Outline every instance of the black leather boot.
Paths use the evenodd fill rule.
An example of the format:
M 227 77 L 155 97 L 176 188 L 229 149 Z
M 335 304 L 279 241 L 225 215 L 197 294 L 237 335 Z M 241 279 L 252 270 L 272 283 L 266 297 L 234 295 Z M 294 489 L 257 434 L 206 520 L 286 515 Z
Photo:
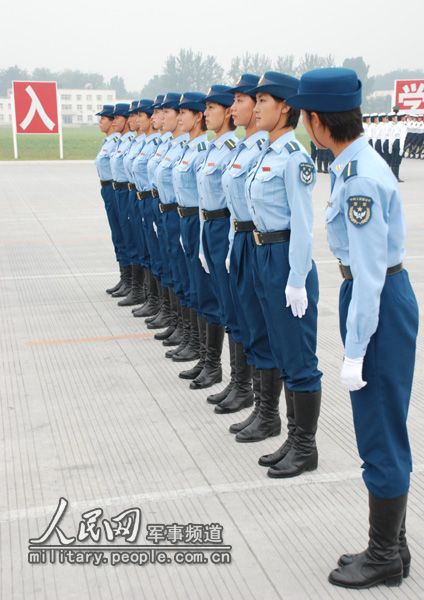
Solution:
M 148 269 L 144 267 L 143 268 L 143 278 L 142 291 L 142 295 L 144 299 L 141 304 L 143 304 L 147 301 L 150 293 L 150 273 Z M 136 312 L 140 307 L 133 307 L 131 310 L 132 313 Z
M 295 428 L 294 402 L 293 404 L 294 393 L 289 390 L 284 383 L 284 390 L 286 405 L 287 428 L 288 432 L 287 437 L 283 444 L 275 451 L 273 453 L 264 455 L 259 458 L 258 463 L 262 466 L 266 466 L 268 467 L 278 463 L 287 454 L 293 443 Z
M 198 362 L 191 369 L 183 371 L 179 373 L 179 377 L 183 379 L 192 380 L 199 376 L 202 371 L 205 364 L 206 352 L 206 320 L 201 317 L 197 314 L 197 319 L 199 335 L 199 353 L 200 357 Z
M 197 320 L 197 313 L 194 309 L 188 308 L 188 313 L 189 329 L 190 333 L 189 342 L 183 349 L 173 355 L 172 360 L 176 362 L 184 362 L 198 360 L 200 356 L 200 349 L 199 332 Z M 183 312 L 183 320 L 184 318 L 184 310 Z
M 337 568 L 331 572 L 328 579 L 334 585 L 352 589 L 365 589 L 381 584 L 389 586 L 399 586 L 402 582 L 403 566 L 399 550 L 399 537 L 403 518 L 406 510 L 407 494 L 391 499 L 379 498 L 369 493 L 369 542 L 367 550 L 359 555 L 357 559 L 346 565 Z
M 140 265 L 132 265 L 132 269 L 131 290 L 129 294 L 122 300 L 118 302 L 118 306 L 131 306 L 144 303 L 146 299 L 143 292 L 144 274 L 144 268 Z
M 143 321 L 147 324 L 156 319 L 160 311 L 162 306 L 163 300 L 164 289 L 161 284 L 160 281 L 156 280 L 157 284 L 158 299 L 158 308 L 155 314 L 153 315 L 147 316 Z
M 159 310 L 159 305 L 158 284 L 155 277 L 149 271 L 149 296 L 146 302 L 139 308 L 133 312 L 133 317 L 146 317 L 157 314 Z
M 171 316 L 171 321 L 169 326 L 165 330 L 161 332 L 157 332 L 154 336 L 155 339 L 162 341 L 169 338 L 174 332 L 177 326 L 178 318 L 178 300 L 172 289 L 168 288 L 169 292 L 169 296 Z
M 168 288 L 162 288 L 162 302 L 161 307 L 157 315 L 151 320 L 147 324 L 147 329 L 162 329 L 167 327 L 174 321 L 173 316 L 171 308 L 170 299 L 170 294 Z
M 269 437 L 279 435 L 281 431 L 281 421 L 279 413 L 279 399 L 282 387 L 282 380 L 278 369 L 268 369 L 260 371 L 261 377 L 261 400 L 258 413 L 253 421 L 236 435 L 236 442 L 254 442 L 261 441 Z
M 259 411 L 259 407 L 261 399 L 261 371 L 253 367 L 252 380 L 253 385 L 254 401 L 254 406 L 253 410 L 247 418 L 240 422 L 231 425 L 229 428 L 230 433 L 237 433 L 241 431 L 246 427 L 252 423 Z
M 199 375 L 190 382 L 190 389 L 194 390 L 207 388 L 222 381 L 222 374 L 221 357 L 224 335 L 224 327 L 219 324 L 215 324 L 207 323 L 206 328 L 206 353 L 205 364 Z
M 406 527 L 405 523 L 406 519 L 406 515 L 404 515 L 401 526 L 399 536 L 399 551 L 402 562 L 403 570 L 403 578 L 407 578 L 410 572 L 411 556 L 406 537 Z M 357 554 L 345 554 L 340 557 L 338 561 L 338 566 L 344 566 L 350 564 L 355 560 L 363 556 L 367 552 L 366 550 L 362 552 Z
M 121 287 L 122 283 L 122 272 L 123 268 L 121 264 L 119 264 L 120 275 L 120 279 L 116 285 L 110 288 L 106 289 L 106 293 L 111 294 L 112 294 L 118 290 Z
M 270 468 L 267 473 L 269 477 L 276 478 L 282 478 L 295 477 L 306 471 L 311 471 L 316 469 L 318 464 L 318 454 L 315 437 L 320 410 L 321 398 L 321 390 L 309 393 L 299 392 L 294 392 L 294 397 L 295 431 L 292 446 L 287 453 L 284 458 Z
M 226 398 L 233 388 L 235 384 L 236 365 L 235 350 L 235 343 L 231 335 L 228 333 L 228 337 L 230 360 L 230 380 L 226 387 L 222 391 L 215 394 L 212 394 L 207 397 L 207 402 L 211 404 L 218 404 Z
M 122 268 L 122 283 L 118 290 L 111 294 L 113 298 L 121 297 L 125 297 L 129 294 L 131 290 L 132 274 L 132 269 L 131 265 Z
M 226 398 L 215 407 L 214 412 L 218 414 L 225 414 L 237 412 L 243 408 L 247 408 L 253 405 L 254 396 L 252 388 L 252 368 L 247 361 L 242 343 L 235 343 L 235 368 L 236 372 L 235 379 L 235 385 Z
M 190 341 L 190 332 L 191 328 L 190 317 L 190 308 L 182 306 L 180 308 L 182 328 L 182 333 L 180 337 L 180 342 L 177 347 L 173 348 L 169 350 L 165 353 L 166 358 L 172 358 L 185 349 L 188 345 Z M 163 343 L 164 346 L 168 340 L 165 340 Z

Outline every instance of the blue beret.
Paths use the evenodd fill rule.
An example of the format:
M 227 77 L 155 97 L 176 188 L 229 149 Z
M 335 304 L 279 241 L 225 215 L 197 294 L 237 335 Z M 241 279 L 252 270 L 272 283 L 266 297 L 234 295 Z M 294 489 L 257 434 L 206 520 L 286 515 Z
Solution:
M 114 109 L 113 116 L 121 116 L 128 117 L 129 115 L 130 105 L 126 103 L 117 103 Z
M 252 91 L 258 84 L 260 78 L 256 75 L 248 73 L 241 75 L 239 79 L 236 83 L 234 87 L 230 91 L 235 94 L 240 93 L 245 94 L 255 98 L 255 93 L 252 93 Z
M 287 103 L 291 106 L 301 109 L 320 112 L 344 112 L 349 111 L 360 106 L 362 98 L 362 85 L 355 71 L 345 68 L 323 68 L 309 71 L 302 75 L 297 94 L 287 99 Z
M 168 108 L 178 110 L 179 108 L 180 99 L 181 95 L 182 94 L 174 92 L 170 92 L 165 95 L 165 96 L 161 105 L 162 109 Z
M 129 114 L 133 114 L 137 112 L 138 112 L 138 107 L 139 101 L 137 100 L 133 100 L 130 105 L 130 107 Z
M 217 85 L 212 85 L 209 89 L 205 99 L 205 102 L 217 103 L 225 107 L 228 107 L 232 105 L 234 101 L 234 96 L 232 92 L 230 86 L 215 84 Z
M 299 85 L 299 81 L 297 78 L 278 72 L 272 71 L 268 71 L 263 74 L 255 88 L 250 91 L 253 93 L 268 93 L 275 97 L 284 100 L 296 93 Z
M 114 105 L 103 105 L 103 106 L 102 110 L 96 113 L 96 116 L 105 116 L 113 119 Z
M 179 105 L 180 110 L 184 108 L 197 112 L 204 112 L 206 107 L 205 101 L 206 95 L 202 93 L 198 92 L 186 92 L 181 95 Z
M 153 109 L 160 109 L 161 107 L 161 105 L 165 96 L 166 95 L 160 94 L 156 96 L 153 102 Z
M 141 112 L 145 113 L 149 116 L 153 115 L 154 105 L 153 100 L 144 98 L 139 101 L 138 104 L 137 108 L 137 112 Z

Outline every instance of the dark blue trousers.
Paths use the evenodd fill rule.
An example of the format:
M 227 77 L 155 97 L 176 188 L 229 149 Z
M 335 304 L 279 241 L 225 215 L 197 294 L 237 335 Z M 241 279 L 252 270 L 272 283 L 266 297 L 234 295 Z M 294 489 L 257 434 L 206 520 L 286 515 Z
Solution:
M 253 261 L 255 285 L 266 323 L 272 353 L 275 361 L 289 390 L 300 392 L 311 392 L 318 391 L 321 387 L 321 378 L 322 374 L 318 369 L 318 360 L 316 355 L 317 333 L 317 307 L 319 292 L 317 271 L 314 262 L 306 280 L 306 288 L 308 299 L 308 307 L 305 315 L 301 319 L 294 317 L 290 307 L 286 308 L 285 290 L 290 269 L 288 257 L 289 249 L 289 242 L 254 246 Z
M 162 215 L 159 209 L 159 199 L 155 197 L 151 201 L 151 206 L 153 214 L 153 219 L 157 229 L 157 236 L 161 261 L 161 280 L 160 282 L 163 287 L 171 288 L 173 291 L 173 286 L 172 275 L 170 265 L 170 259 L 168 255 L 166 236 Z
M 407 419 L 415 362 L 416 341 L 418 329 L 418 308 L 414 293 L 410 284 L 407 270 L 387 277 L 381 294 L 378 326 L 368 345 L 363 366 L 363 378 L 368 384 L 360 390 L 350 393 L 355 431 L 359 454 L 363 462 L 363 479 L 370 492 L 377 497 L 392 498 L 406 494 L 409 488 L 412 460 L 407 429 Z M 339 299 L 340 329 L 343 342 L 346 336 L 346 321 L 354 282 L 345 280 L 341 286 Z
M 135 241 L 133 237 L 129 217 L 129 210 L 130 206 L 129 197 L 129 189 L 115 190 L 115 197 L 118 216 L 120 226 L 126 250 L 128 261 L 129 259 L 129 264 L 136 264 L 136 258 L 137 254 Z
M 213 290 L 212 280 L 209 274 L 204 271 L 199 259 L 200 229 L 200 224 L 199 213 L 190 216 L 181 218 L 180 223 L 180 229 L 185 251 L 185 255 L 190 282 L 190 297 L 192 305 L 207 322 L 216 324 L 220 323 L 218 300 Z
M 111 232 L 112 242 L 114 246 L 115 254 L 117 261 L 123 266 L 129 266 L 129 261 L 126 250 L 117 212 L 117 209 L 115 195 L 112 185 L 101 187 L 101 195 L 104 201 L 105 208 Z
M 230 290 L 229 275 L 226 269 L 225 262 L 229 249 L 229 242 L 228 238 L 230 223 L 230 218 L 220 218 L 207 221 L 203 223 L 203 236 L 202 241 L 204 254 L 209 268 L 213 286 L 216 293 L 220 311 L 220 316 L 221 322 L 237 343 L 242 343 L 241 331 L 237 320 L 236 313 Z
M 150 258 L 150 269 L 153 275 L 161 281 L 162 266 L 162 262 L 159 245 L 158 238 L 153 226 L 154 220 L 155 220 L 152 203 L 153 199 L 151 196 L 140 201 L 144 204 L 142 210 L 143 218 L 143 228 L 146 242 Z
M 255 288 L 253 277 L 253 256 L 255 243 L 251 232 L 239 232 L 235 234 L 231 255 L 230 270 L 230 287 L 238 322 L 240 326 L 244 349 L 249 363 L 254 365 L 258 369 L 272 369 L 277 367 L 272 354 L 266 325 L 261 306 Z
M 131 191 L 129 196 L 130 202 L 130 222 L 133 236 L 135 241 L 137 257 L 137 263 L 149 269 L 150 267 L 150 259 L 142 223 L 143 215 L 143 202 L 137 199 L 135 191 Z
M 180 217 L 176 211 L 162 213 L 162 221 L 165 235 L 167 250 L 172 278 L 172 285 L 174 292 L 178 297 L 182 305 L 188 307 L 190 306 L 190 285 L 185 256 L 180 241 Z

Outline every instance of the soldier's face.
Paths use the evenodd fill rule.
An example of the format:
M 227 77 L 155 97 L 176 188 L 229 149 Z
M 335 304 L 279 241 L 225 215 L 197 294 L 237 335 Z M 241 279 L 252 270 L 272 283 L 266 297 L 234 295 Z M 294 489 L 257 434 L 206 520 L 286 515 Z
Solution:
M 163 110 L 161 109 L 154 109 L 153 115 L 152 119 L 154 127 L 159 130 L 162 129 L 163 123 L 163 117 L 164 119 Z
M 282 101 L 277 101 L 269 93 L 258 93 L 256 96 L 255 114 L 257 127 L 262 130 L 271 131 L 277 127 L 281 121 L 283 114 L 289 112 L 289 107 Z
M 130 115 L 128 119 L 129 128 L 132 132 L 133 131 L 137 129 L 137 114 L 130 114 Z
M 236 126 L 240 126 L 247 127 L 251 121 L 254 108 L 255 108 L 255 101 L 251 97 L 246 94 L 236 93 L 233 105 L 231 107 L 231 113 L 233 117 Z
M 124 129 L 126 125 L 127 119 L 123 116 L 119 115 L 114 117 L 113 124 L 113 130 L 116 132 L 121 133 Z
M 108 117 L 102 116 L 99 119 L 99 128 L 102 133 L 107 133 L 110 131 L 113 120 L 109 119 Z
M 186 109 L 180 109 L 177 119 L 180 130 L 185 133 L 189 132 L 195 127 L 197 120 L 196 115 L 199 113 L 195 113 L 190 110 Z
M 163 123 L 162 128 L 165 132 L 169 131 L 173 132 L 177 127 L 177 123 L 178 111 L 166 107 L 163 111 Z
M 225 107 L 219 104 L 211 102 L 207 102 L 206 105 L 205 115 L 206 123 L 208 130 L 219 131 L 222 127 L 225 121 L 227 110 Z
M 137 112 L 138 122 L 138 129 L 143 132 L 149 131 L 148 130 L 150 126 L 151 120 L 151 119 L 147 114 L 143 112 L 139 112 L 138 114 Z

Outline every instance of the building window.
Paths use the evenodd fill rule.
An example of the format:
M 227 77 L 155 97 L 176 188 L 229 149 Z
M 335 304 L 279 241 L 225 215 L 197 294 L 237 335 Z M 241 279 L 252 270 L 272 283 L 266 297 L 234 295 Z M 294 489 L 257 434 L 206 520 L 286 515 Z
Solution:
M 0 121 L 4 121 L 4 115 L 2 114 L 0 114 Z
M 77 101 L 81 101 L 82 99 L 82 95 L 76 95 L 76 99 Z
M 96 95 L 96 100 L 98 101 L 102 101 L 102 95 Z
M 88 121 L 91 122 L 93 121 L 93 117 L 92 115 L 88 115 L 87 118 Z
M 92 110 L 93 108 L 94 107 L 90 104 L 88 105 L 87 106 L 87 110 Z
M 63 94 L 62 96 L 61 94 L 61 99 L 64 101 L 70 101 L 71 99 L 71 95 L 67 94 Z
M 91 101 L 92 99 L 92 95 L 86 95 L 86 99 L 87 101 Z
M 77 115 L 77 119 L 78 121 L 82 121 L 82 115 Z
M 98 103 L 97 108 L 98 111 L 102 110 L 103 106 L 101 104 L 99 105 Z
M 72 124 L 72 116 L 70 115 L 64 115 L 63 118 L 63 123 L 66 124 Z
M 76 106 L 77 110 L 82 110 L 83 108 L 84 107 L 80 104 L 79 104 Z
M 62 104 L 62 110 L 70 110 L 72 109 L 72 105 L 70 104 Z

